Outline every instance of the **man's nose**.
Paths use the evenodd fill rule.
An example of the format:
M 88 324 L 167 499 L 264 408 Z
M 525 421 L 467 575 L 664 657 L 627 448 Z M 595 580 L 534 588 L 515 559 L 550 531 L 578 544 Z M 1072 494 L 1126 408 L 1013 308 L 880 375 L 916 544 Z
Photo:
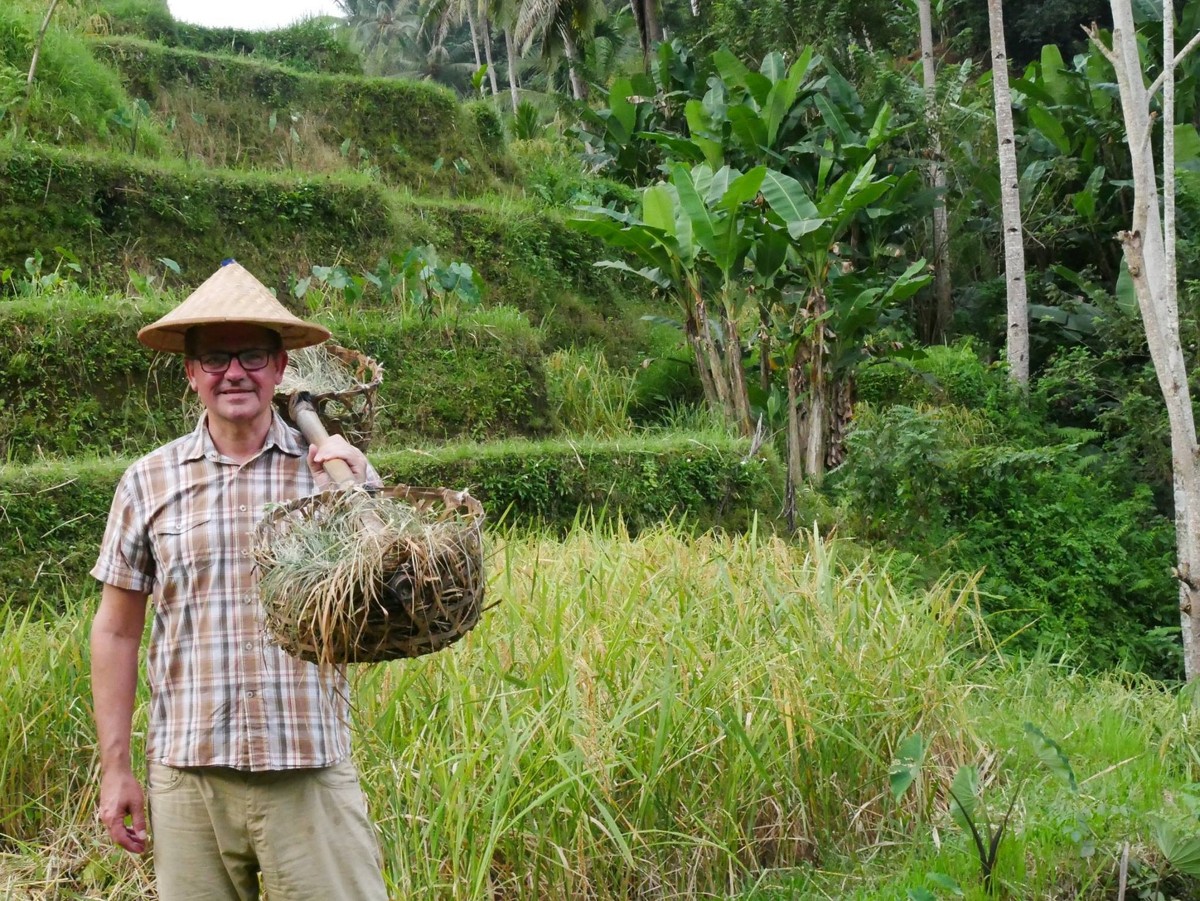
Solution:
M 234 354 L 230 359 L 229 365 L 226 370 L 225 375 L 226 378 L 232 378 L 247 377 L 247 371 L 242 365 L 239 358 Z

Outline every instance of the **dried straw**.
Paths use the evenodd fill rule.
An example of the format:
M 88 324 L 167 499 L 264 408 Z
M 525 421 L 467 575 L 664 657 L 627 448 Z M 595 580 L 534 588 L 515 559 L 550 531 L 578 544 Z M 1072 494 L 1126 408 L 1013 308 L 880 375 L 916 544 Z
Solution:
M 409 504 L 405 485 L 375 496 L 361 489 L 332 492 L 271 507 L 259 527 L 256 557 L 260 567 L 259 585 L 268 630 L 288 653 L 325 665 L 417 656 L 437 650 L 461 637 L 478 621 L 483 595 L 481 527 L 482 511 L 477 502 L 457 510 L 449 503 L 434 511 L 428 503 Z
M 289 395 L 301 391 L 306 391 L 315 394 L 349 392 L 361 387 L 361 383 L 343 360 L 336 356 L 323 344 L 290 352 L 282 382 L 276 391 Z

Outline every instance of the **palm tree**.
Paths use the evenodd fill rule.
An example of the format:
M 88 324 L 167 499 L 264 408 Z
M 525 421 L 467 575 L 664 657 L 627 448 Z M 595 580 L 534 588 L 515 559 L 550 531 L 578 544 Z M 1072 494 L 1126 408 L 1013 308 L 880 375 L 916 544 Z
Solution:
M 583 77 L 581 44 L 589 38 L 596 22 L 605 15 L 606 10 L 598 0 L 522 0 L 513 35 L 522 50 L 528 50 L 536 36 L 542 39 L 541 56 L 548 57 L 560 49 L 566 58 L 573 99 L 582 101 L 587 95 L 587 84 Z
M 387 59 L 396 57 L 397 48 L 408 47 L 414 42 L 421 25 L 421 19 L 409 7 L 405 0 L 337 0 L 338 5 L 346 14 L 353 41 L 359 48 L 364 60 L 364 70 L 369 74 L 386 75 Z

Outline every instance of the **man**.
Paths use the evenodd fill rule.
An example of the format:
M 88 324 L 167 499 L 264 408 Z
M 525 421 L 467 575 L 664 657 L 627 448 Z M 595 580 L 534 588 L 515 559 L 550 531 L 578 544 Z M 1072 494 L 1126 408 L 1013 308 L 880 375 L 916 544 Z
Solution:
M 139 332 L 139 341 L 153 349 L 184 354 L 188 382 L 206 408 L 195 430 L 132 464 L 118 484 L 94 575 L 104 586 L 91 632 L 93 696 L 101 763 L 100 817 L 116 844 L 138 855 L 149 849 L 146 809 L 148 799 L 156 880 L 161 901 L 247 901 L 258 897 L 260 880 L 271 901 L 386 899 L 377 844 L 350 756 L 346 678 L 288 656 L 264 632 L 252 556 L 253 532 L 266 504 L 315 493 L 330 484 L 323 463 L 343 459 L 360 481 L 374 476 L 363 454 L 339 437 L 313 448 L 273 410 L 272 398 L 285 370 L 288 350 L 321 343 L 330 332 L 292 315 L 247 270 L 229 261 L 174 310 Z M 147 794 L 132 771 L 130 745 L 139 651 L 149 595 L 155 611 L 146 659 L 151 697 L 146 747 Z

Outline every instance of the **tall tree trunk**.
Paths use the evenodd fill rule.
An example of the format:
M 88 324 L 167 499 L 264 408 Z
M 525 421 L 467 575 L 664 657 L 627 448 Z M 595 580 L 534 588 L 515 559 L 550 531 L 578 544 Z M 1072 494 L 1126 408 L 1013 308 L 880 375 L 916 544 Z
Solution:
M 493 60 L 491 43 L 490 24 L 486 14 L 481 21 L 481 25 L 487 68 L 491 90 L 493 96 L 498 95 L 498 83 Z
M 505 26 L 504 31 L 508 69 L 508 79 L 513 113 L 516 114 L 519 105 L 517 59 L 511 28 Z
M 1134 179 L 1133 229 L 1120 235 L 1139 305 L 1149 349 L 1168 414 L 1171 436 L 1177 553 L 1175 574 L 1179 584 L 1179 599 L 1186 679 L 1200 677 L 1200 469 L 1196 458 L 1200 455 L 1186 364 L 1180 340 L 1178 306 L 1173 282 L 1174 264 L 1174 178 L 1166 175 L 1173 167 L 1173 120 L 1164 120 L 1164 158 L 1165 220 L 1160 219 L 1154 158 L 1152 153 L 1150 100 L 1154 89 L 1147 90 L 1129 0 L 1111 0 L 1113 19 L 1113 47 L 1106 47 L 1093 27 L 1088 35 L 1114 66 L 1118 82 Z M 1174 52 L 1174 12 L 1169 2 L 1163 6 L 1165 72 L 1161 78 L 1172 108 L 1174 66 L 1194 45 L 1190 43 L 1178 57 Z
M 1011 102 L 1001 0 L 988 0 L 996 124 L 1000 175 L 1007 300 L 1007 353 L 1010 378 L 1022 388 L 1027 388 L 1029 381 L 1029 324 L 1019 187 Z
M 928 179 L 936 194 L 932 216 L 935 310 L 932 332 L 936 340 L 946 341 L 950 333 L 953 320 L 952 288 L 951 284 L 947 213 L 945 196 L 947 183 L 941 143 L 936 100 L 936 74 L 933 53 L 933 37 L 931 0 L 918 0 L 920 39 L 925 97 L 925 117 L 930 136 Z
M 787 369 L 787 390 L 788 412 L 786 447 L 787 460 L 786 467 L 785 516 L 789 531 L 794 533 L 797 528 L 797 498 L 803 478 L 802 448 L 805 442 L 805 437 L 802 431 L 800 403 L 804 363 L 801 349 L 798 347 Z
M 569 30 L 564 28 L 562 32 L 564 43 L 564 52 L 568 62 L 568 72 L 571 85 L 573 98 L 578 101 L 585 100 L 588 94 L 587 87 L 579 71 L 580 56 L 574 37 Z
M 710 356 L 704 340 L 708 325 L 704 320 L 698 321 L 693 308 L 689 304 L 685 318 L 685 336 L 694 356 L 698 375 L 705 398 L 706 403 L 710 409 L 722 411 L 722 404 L 716 383 L 719 373 L 713 373 L 710 364 Z
M 483 64 L 483 60 L 480 53 L 480 47 L 475 20 L 472 12 L 470 3 L 468 3 L 466 10 L 466 16 L 468 21 L 476 69 L 477 71 Z
M 638 28 L 640 41 L 643 53 L 644 66 L 648 70 L 651 63 L 651 52 L 653 44 L 663 40 L 663 33 L 658 17 L 657 0 L 629 0 L 631 10 Z
M 728 307 L 723 305 L 722 320 L 726 338 L 725 356 L 726 370 L 734 420 L 742 436 L 750 436 L 753 432 L 753 423 L 750 413 L 748 392 L 741 355 L 741 344 L 738 326 Z

